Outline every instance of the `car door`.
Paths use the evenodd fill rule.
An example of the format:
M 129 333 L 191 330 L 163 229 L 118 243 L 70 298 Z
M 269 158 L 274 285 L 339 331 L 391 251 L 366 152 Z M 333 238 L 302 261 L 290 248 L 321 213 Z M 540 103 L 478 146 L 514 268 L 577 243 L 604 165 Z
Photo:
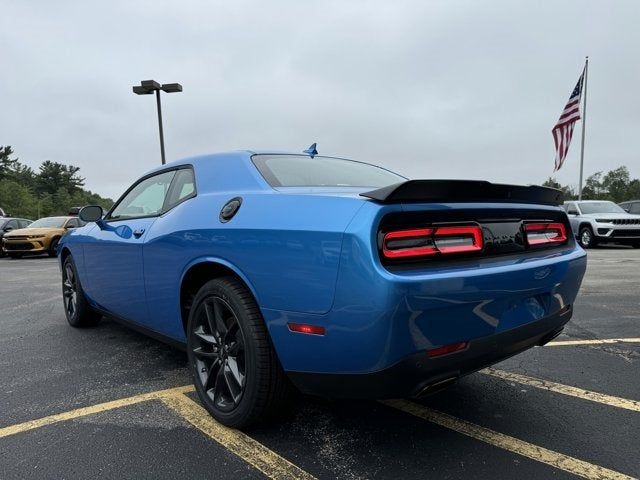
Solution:
M 4 232 L 8 232 L 19 229 L 20 227 L 18 222 L 16 219 L 12 219 L 7 222 L 4 226 Z
M 566 204 L 566 210 L 574 235 L 578 235 L 579 221 L 578 216 L 580 213 L 575 202 L 570 202 Z
M 77 218 L 71 218 L 66 222 L 64 226 L 65 230 L 71 230 L 79 227 L 80 226 L 79 221 Z
M 87 279 L 83 287 L 90 298 L 105 310 L 117 316 L 143 325 L 148 322 L 148 312 L 145 293 L 143 259 L 143 247 L 148 230 L 162 212 L 169 187 L 175 174 L 175 170 L 168 170 L 143 177 L 126 192 L 101 222 L 92 229 L 85 242 L 84 249 L 85 275 Z

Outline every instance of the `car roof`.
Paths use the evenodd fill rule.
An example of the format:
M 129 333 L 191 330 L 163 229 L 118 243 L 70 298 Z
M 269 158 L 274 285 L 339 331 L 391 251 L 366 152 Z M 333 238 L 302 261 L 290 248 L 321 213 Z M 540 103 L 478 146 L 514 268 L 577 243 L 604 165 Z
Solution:
M 197 190 L 203 193 L 209 191 L 273 191 L 273 189 L 260 173 L 251 160 L 252 155 L 285 155 L 308 156 L 303 152 L 299 152 L 268 150 L 238 150 L 235 151 L 216 153 L 190 157 L 170 162 L 165 165 L 159 166 L 147 172 L 137 180 L 171 168 L 178 168 L 182 166 L 192 166 L 196 172 Z M 318 157 L 331 158 L 367 164 L 369 163 L 340 157 L 324 155 L 318 155 Z M 385 168 L 372 164 L 368 164 L 378 168 Z

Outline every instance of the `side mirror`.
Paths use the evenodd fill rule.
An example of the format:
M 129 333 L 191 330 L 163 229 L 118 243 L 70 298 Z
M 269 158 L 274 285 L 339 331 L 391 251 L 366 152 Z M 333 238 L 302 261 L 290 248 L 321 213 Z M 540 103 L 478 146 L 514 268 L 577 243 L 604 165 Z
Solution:
M 3 230 L 6 232 L 12 231 L 13 229 L 13 227 L 12 226 L 8 226 Z
M 87 222 L 97 222 L 102 219 L 103 215 L 103 211 L 102 207 L 95 205 L 90 205 L 84 207 L 79 210 L 78 216 L 82 221 Z

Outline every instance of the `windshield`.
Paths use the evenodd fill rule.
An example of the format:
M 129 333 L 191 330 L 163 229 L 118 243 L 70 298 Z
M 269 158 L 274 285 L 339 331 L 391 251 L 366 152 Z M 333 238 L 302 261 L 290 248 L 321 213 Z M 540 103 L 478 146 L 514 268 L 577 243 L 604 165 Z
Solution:
M 45 217 L 47 218 L 42 218 L 31 223 L 27 228 L 62 228 L 67 220 L 67 217 Z
M 587 202 L 579 204 L 580 209 L 583 214 L 589 214 L 612 213 L 627 213 L 626 211 L 614 203 L 607 201 L 603 201 L 601 202 Z
M 8 220 L 6 220 L 0 219 L 0 229 L 4 228 L 5 224 L 8 223 Z
M 305 155 L 254 155 L 252 159 L 255 165 L 267 182 L 273 187 L 381 187 L 401 182 L 407 179 L 385 169 L 369 164 L 348 160 L 317 156 L 313 158 Z

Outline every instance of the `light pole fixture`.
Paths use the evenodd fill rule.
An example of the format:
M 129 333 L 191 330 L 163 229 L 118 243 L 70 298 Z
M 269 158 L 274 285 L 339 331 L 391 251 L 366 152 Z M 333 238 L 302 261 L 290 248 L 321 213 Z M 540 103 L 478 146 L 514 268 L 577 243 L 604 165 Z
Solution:
M 138 86 L 133 86 L 133 92 L 138 95 L 146 95 L 155 93 L 156 97 L 158 117 L 159 130 L 161 154 L 161 160 L 163 165 L 166 163 L 165 158 L 163 127 L 161 107 L 160 92 L 161 90 L 167 93 L 171 93 L 182 92 L 182 87 L 180 83 L 161 84 L 153 80 L 145 80 Z

